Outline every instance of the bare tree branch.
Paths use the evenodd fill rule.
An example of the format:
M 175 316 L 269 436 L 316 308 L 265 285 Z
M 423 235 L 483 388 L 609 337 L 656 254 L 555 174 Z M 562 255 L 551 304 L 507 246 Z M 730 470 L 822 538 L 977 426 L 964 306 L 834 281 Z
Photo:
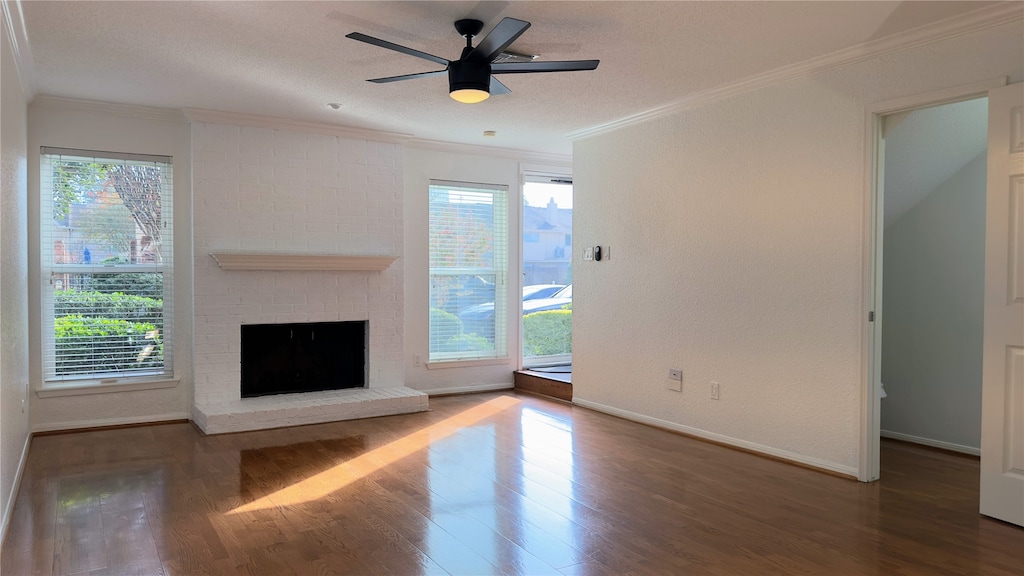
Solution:
M 108 173 L 109 181 L 128 209 L 136 223 L 145 235 L 150 236 L 152 250 L 157 261 L 161 261 L 162 217 L 160 168 L 151 166 L 125 165 L 113 165 Z

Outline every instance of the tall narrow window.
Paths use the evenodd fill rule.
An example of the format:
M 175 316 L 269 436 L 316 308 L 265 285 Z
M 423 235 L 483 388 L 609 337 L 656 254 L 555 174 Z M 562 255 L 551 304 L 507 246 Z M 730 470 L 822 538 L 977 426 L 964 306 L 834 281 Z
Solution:
M 429 189 L 429 262 L 430 284 L 429 355 L 430 361 L 439 361 L 504 357 L 507 349 L 507 291 L 505 283 L 508 261 L 507 228 L 507 187 L 502 186 L 431 181 Z
M 172 181 L 171 158 L 165 157 L 91 152 L 43 147 L 41 157 L 41 247 L 44 386 L 65 383 L 112 382 L 131 377 L 170 375 L 172 371 L 172 210 Z

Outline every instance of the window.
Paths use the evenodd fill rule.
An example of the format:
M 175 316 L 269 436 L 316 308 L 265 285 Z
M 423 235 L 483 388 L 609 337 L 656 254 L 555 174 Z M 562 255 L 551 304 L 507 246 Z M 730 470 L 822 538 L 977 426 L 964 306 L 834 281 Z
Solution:
M 429 355 L 430 361 L 442 361 L 504 357 L 506 353 L 507 290 L 505 284 L 508 254 L 507 237 L 507 188 L 503 186 L 431 181 L 429 189 L 429 264 L 430 282 Z
M 172 203 L 172 173 L 170 157 L 101 153 L 43 147 L 41 157 L 41 246 L 44 386 L 60 383 L 111 383 L 130 377 L 172 375 Z
M 540 241 L 540 234 L 537 232 L 524 232 L 523 241 L 529 243 L 536 243 Z
M 564 237 L 564 245 L 567 246 L 571 246 L 572 244 L 572 234 L 565 234 Z

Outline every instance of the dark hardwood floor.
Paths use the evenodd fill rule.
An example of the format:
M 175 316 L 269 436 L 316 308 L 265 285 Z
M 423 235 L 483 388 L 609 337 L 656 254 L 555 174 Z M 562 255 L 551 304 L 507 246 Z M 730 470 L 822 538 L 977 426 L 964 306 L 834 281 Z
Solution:
M 710 444 L 534 396 L 492 393 L 431 399 L 432 412 L 278 430 L 205 437 L 188 424 L 171 424 L 35 437 L 0 562 L 1 574 L 335 574 L 724 574 L 1020 575 L 1024 566 L 1024 530 L 982 517 L 977 512 L 978 460 L 883 440 L 883 481 L 863 484 Z

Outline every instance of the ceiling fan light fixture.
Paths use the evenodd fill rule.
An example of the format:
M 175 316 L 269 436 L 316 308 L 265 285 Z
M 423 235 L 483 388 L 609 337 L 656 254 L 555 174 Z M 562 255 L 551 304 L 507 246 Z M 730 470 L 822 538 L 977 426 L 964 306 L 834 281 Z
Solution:
M 487 35 L 474 46 L 473 40 L 483 27 L 482 20 L 464 19 L 455 22 L 456 31 L 466 39 L 466 44 L 458 60 L 450 60 L 357 32 L 346 34 L 348 38 L 443 65 L 446 69 L 370 79 L 374 83 L 382 84 L 418 78 L 432 77 L 447 73 L 449 78 L 449 96 L 460 103 L 478 103 L 488 99 L 491 94 L 498 95 L 507 94 L 512 91 L 492 74 L 512 74 L 595 70 L 600 62 L 595 60 L 537 62 L 534 55 L 507 52 L 507 48 L 530 27 L 530 22 L 507 17 L 501 20 Z
M 458 102 L 466 104 L 473 104 L 481 102 L 487 99 L 490 95 L 488 91 L 476 88 L 463 88 L 463 89 L 450 90 L 450 97 Z
M 485 62 L 469 60 L 451 62 L 449 66 L 449 88 L 451 98 L 461 103 L 472 104 L 482 102 L 490 96 L 490 65 Z

